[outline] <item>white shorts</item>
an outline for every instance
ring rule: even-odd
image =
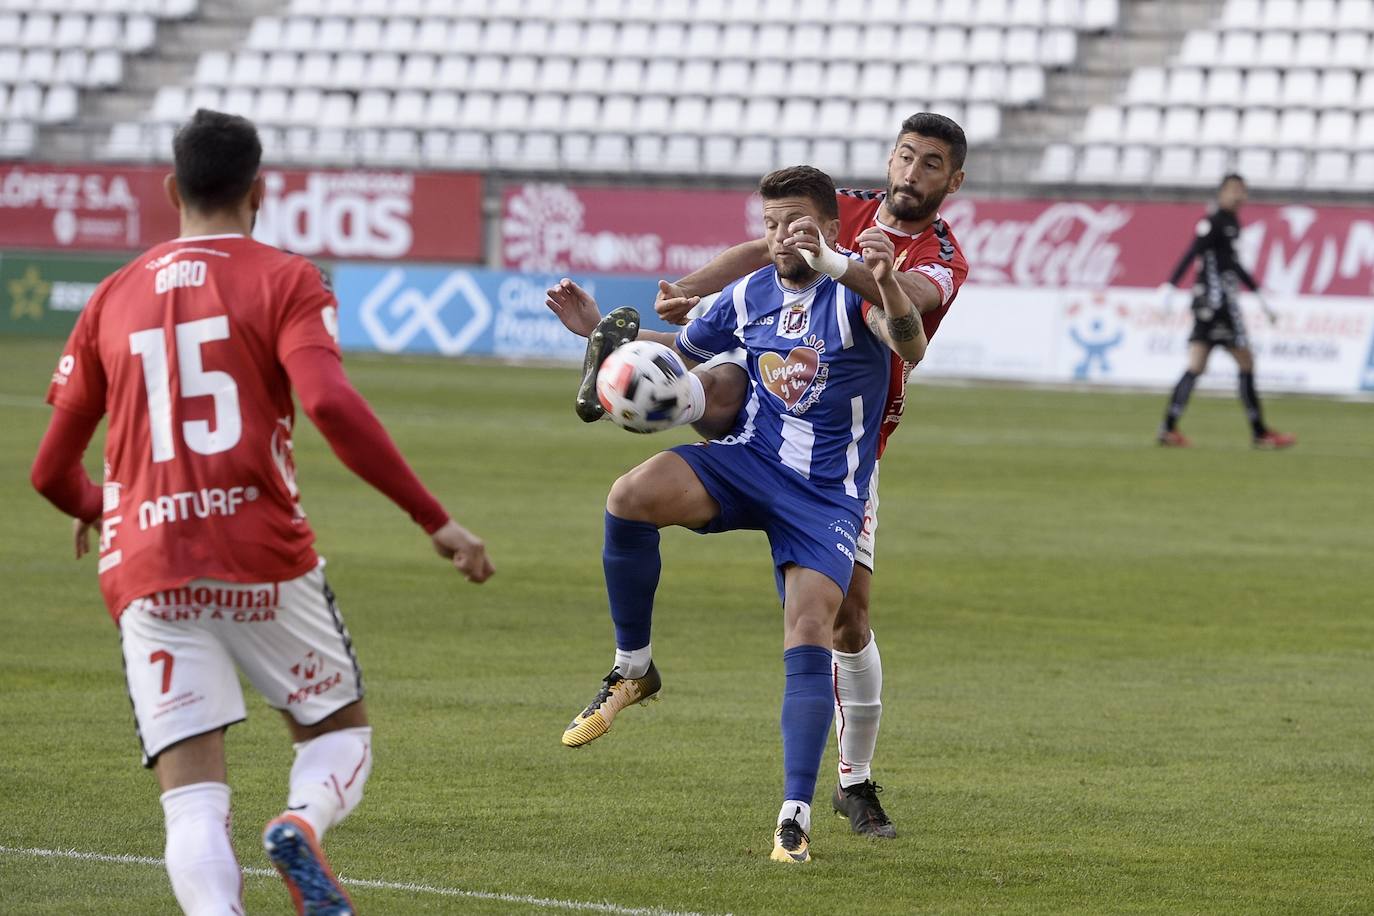
[[[875,544],[878,519],[879,495],[878,497],[879,466],[876,461],[869,484],[869,496],[865,505],[863,525],[856,541],[855,562],[863,565],[871,572],[875,571]]]
[[[243,696],[235,670],[236,665],[273,708],[285,711],[300,725],[312,725],[363,697],[363,685],[352,642],[320,566],[297,579],[276,583],[249,584],[197,578],[183,587],[149,595],[129,603],[119,621],[126,680],[145,766],[151,766],[162,751],[185,739],[223,728],[246,718]]]

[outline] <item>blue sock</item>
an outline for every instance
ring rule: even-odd
[[[787,649],[783,654],[786,682],[782,705],[781,722],[785,782],[783,799],[810,802],[813,798],[820,765],[831,727],[834,707],[832,655],[829,649],[813,645],[804,645]]]
[[[624,650],[639,649],[649,645],[654,597],[661,572],[660,539],[658,528],[650,523],[619,518],[608,511],[605,515],[605,535],[603,553],[603,565],[611,614],[615,627],[617,648]]]

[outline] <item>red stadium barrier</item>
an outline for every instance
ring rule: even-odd
[[[719,250],[761,234],[759,199],[749,192],[615,188],[543,183],[508,186],[503,195],[502,266],[519,270],[633,272],[673,278],[697,268]],[[1184,251],[1206,209],[1202,200],[1195,204],[1132,202],[987,199],[961,195],[949,199],[944,209],[971,266],[969,282],[1037,288],[1155,287],[1166,279]],[[1255,266],[1254,276],[1279,295],[1367,296],[1374,292],[1374,213],[1367,209],[1325,206],[1251,204],[1242,211],[1244,230],[1238,246],[1243,262]]]
[[[373,258],[475,262],[482,258],[481,177],[475,174],[273,169],[266,171],[267,193],[254,236],[307,256],[355,260]],[[165,199],[162,183],[168,166],[55,165],[18,163],[0,166],[0,248],[136,251],[177,235],[177,216]]]

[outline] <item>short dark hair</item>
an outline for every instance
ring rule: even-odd
[[[910,133],[929,138],[944,141],[949,147],[954,172],[963,169],[967,153],[967,142],[964,131],[957,122],[943,115],[932,112],[919,112],[906,118],[902,123],[898,138],[899,143],[901,136]]]
[[[828,220],[839,218],[839,213],[834,182],[828,174],[810,166],[802,165],[779,169],[764,176],[759,185],[760,195],[766,200],[793,197],[804,197],[815,203],[822,217]]]
[[[179,195],[190,208],[205,212],[214,212],[231,208],[238,204],[250,190],[259,170],[262,156],[262,147],[255,126],[244,117],[199,108],[192,118],[177,131],[173,140],[174,168]]]
[[[1237,181],[1243,184],[1246,184],[1245,179],[1240,174],[1232,172],[1225,175],[1218,186],[1219,189],[1225,186],[1232,181]]]

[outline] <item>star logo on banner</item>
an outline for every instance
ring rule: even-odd
[[[36,266],[30,265],[21,277],[8,281],[8,289],[11,301],[10,317],[15,320],[27,317],[37,320],[42,318],[45,304],[48,300],[53,283],[43,280]]]

